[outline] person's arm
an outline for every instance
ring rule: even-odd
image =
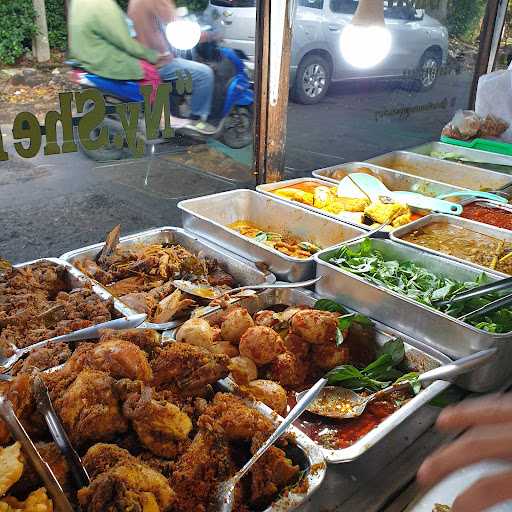
[[[153,6],[155,15],[159,20],[162,24],[167,24],[175,20],[175,12],[176,8],[173,0],[153,0]]]
[[[504,395],[495,395],[465,402],[459,405],[447,408],[440,415],[437,425],[440,430],[457,432],[468,429],[463,435],[450,444],[441,448],[425,460],[418,472],[418,482],[426,487],[431,487],[454,471],[487,459],[499,459],[512,461],[512,393]],[[452,512],[479,512],[495,505],[512,499],[512,469],[486,477],[475,483],[457,497],[452,508]]]
[[[154,64],[158,62],[159,56],[157,51],[147,48],[131,37],[128,28],[123,11],[113,2],[106,2],[105,10],[96,14],[96,32],[113,45],[134,57],[148,61]]]

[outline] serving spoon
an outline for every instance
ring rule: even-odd
[[[232,477],[225,481],[219,483],[215,491],[209,508],[209,512],[231,512],[234,502],[236,486],[252,467],[261,457],[286,431],[291,424],[299,417],[327,383],[327,379],[321,378],[314,386],[304,393],[298,402],[275,431],[244,466]]]
[[[308,411],[317,415],[337,419],[348,419],[360,416],[368,404],[393,392],[411,389],[413,382],[406,381],[391,386],[365,397],[360,395],[351,390],[345,388],[330,386],[323,389],[319,397],[307,407]],[[439,380],[451,382],[454,378],[481,366],[492,358],[496,353],[496,348],[492,348],[464,357],[453,362],[423,373],[418,378],[416,382],[424,383]],[[299,400],[309,392],[305,391],[296,395]]]

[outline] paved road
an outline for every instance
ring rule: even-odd
[[[24,160],[14,157],[8,127],[3,127],[4,141],[11,158],[6,162],[0,162],[0,255],[17,262],[44,256],[55,256],[72,249],[102,240],[106,232],[120,221],[125,234],[156,226],[179,225],[180,218],[176,205],[180,199],[234,188],[241,185],[195,170],[193,153],[183,148],[181,154],[160,154],[151,159],[99,165],[76,153]],[[287,173],[291,177],[304,175],[313,169],[348,161],[363,160],[377,154],[435,139],[455,108],[465,107],[470,76],[444,78],[432,92],[417,94],[409,93],[390,83],[373,85],[362,83],[335,86],[323,103],[313,106],[290,104],[288,121]],[[447,109],[411,113],[409,119],[401,119],[397,109],[440,102],[445,98],[449,101]],[[211,157],[204,169],[225,174],[226,159],[220,154],[218,159]],[[454,97],[455,107],[449,105]]]

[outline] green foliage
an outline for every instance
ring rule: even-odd
[[[35,14],[31,0],[0,0],[0,64],[13,64],[30,46],[32,36],[36,33]]]
[[[51,48],[54,48],[64,50],[67,46],[67,32],[65,6],[65,0],[45,0],[47,21],[49,37],[49,41]]]
[[[487,2],[487,0],[450,0],[448,8],[448,16],[447,21],[450,34],[471,43],[475,42],[480,32],[480,28]]]
[[[188,8],[190,12],[201,12],[205,10],[208,4],[208,0],[175,0],[178,7],[184,6]],[[117,0],[118,4],[126,11],[129,0]]]

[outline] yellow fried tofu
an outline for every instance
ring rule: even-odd
[[[317,186],[314,191],[314,205],[316,208],[323,209],[327,207],[332,200],[333,196],[329,187],[323,186]]]
[[[20,479],[23,471],[23,465],[21,451],[21,446],[18,441],[12,445],[5,448],[0,448],[0,496],[4,496],[10,488],[13,485]]]
[[[313,193],[303,191],[298,189],[292,188],[288,188],[284,188],[273,191],[274,194],[284,198],[299,202],[313,206],[314,202],[314,197]]]
[[[334,214],[338,214],[341,212],[363,212],[370,203],[368,199],[359,198],[333,197],[329,203],[324,209],[324,210]]]
[[[411,216],[411,212],[407,213],[399,216],[392,221],[392,226],[396,228],[410,223],[412,220]]]
[[[405,215],[410,214],[410,211],[407,205],[398,203],[387,204],[377,201],[370,204],[364,211],[365,215],[369,217],[376,222],[380,223],[384,223],[388,221],[388,219],[393,219]]]

